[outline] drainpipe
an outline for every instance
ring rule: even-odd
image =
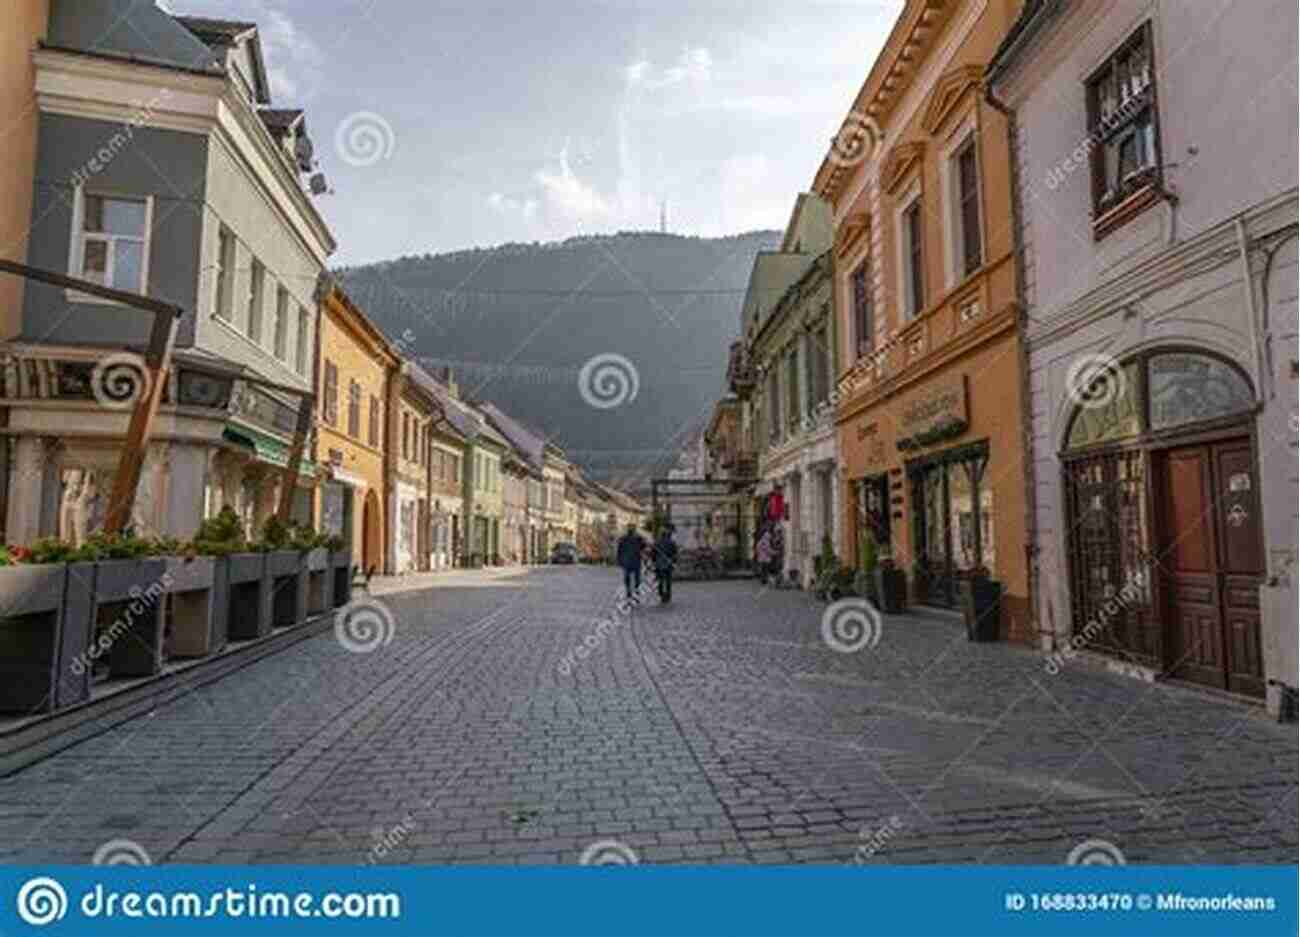
[[[1252,349],[1251,364],[1257,404],[1262,404],[1265,398],[1263,385],[1261,381],[1261,370],[1259,334],[1259,325],[1257,321],[1257,306],[1253,286],[1249,252],[1250,240],[1243,217],[1238,216],[1235,223],[1238,239],[1238,243],[1249,322],[1249,332]]]
[[[1018,361],[1020,383],[1022,448],[1024,463],[1025,530],[1026,534],[1025,555],[1029,609],[1029,627],[1036,646],[1041,642],[1039,607],[1039,581],[1037,566],[1039,552],[1036,516],[1036,477],[1033,444],[1030,367],[1027,334],[1028,311],[1024,270],[1025,247],[1021,195],[1021,169],[1016,142],[1017,120],[1015,110],[996,96],[991,83],[985,82],[985,99],[987,103],[1005,117],[1007,126],[1008,164],[1010,168],[1012,225],[1015,261],[1014,268],[1017,307]]]

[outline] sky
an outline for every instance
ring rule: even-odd
[[[318,202],[339,240],[338,265],[512,242],[552,241],[575,235],[658,228],[664,206],[670,232],[711,237],[785,225],[798,192],[806,190],[902,6],[902,0],[839,0],[835,2],[581,2],[577,0],[502,3],[431,0],[160,0],[172,12],[251,20],[259,24],[277,107],[303,107],[320,162],[334,190]]]

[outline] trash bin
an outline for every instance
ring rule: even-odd
[[[963,614],[968,640],[982,642],[996,641],[999,637],[1000,605],[1002,586],[998,581],[983,577],[972,577],[963,581],[961,587]]]

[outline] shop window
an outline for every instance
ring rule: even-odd
[[[931,601],[950,605],[956,602],[958,581],[979,571],[996,578],[993,534],[995,523],[993,491],[987,473],[989,455],[985,443],[949,451],[907,466],[913,487],[914,525],[918,541],[917,557],[920,567],[921,586]]]

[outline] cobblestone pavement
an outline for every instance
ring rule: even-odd
[[[967,643],[958,622],[913,616],[885,617],[876,642],[849,654],[832,649],[822,635],[823,606],[804,593],[763,591],[751,582],[677,584],[672,606],[647,605],[620,616],[616,574],[608,569],[561,568],[501,576],[447,573],[426,589],[383,588],[376,598],[392,612],[391,641],[359,654],[329,631],[0,781],[0,862],[86,862],[107,841],[129,839],[156,862],[431,863],[566,863],[635,857],[642,862],[1063,863],[1072,851],[1118,850],[1129,863],[1295,862],[1297,857],[1297,733],[1254,710],[1191,691],[1112,676],[1073,661],[1055,677],[1027,649]]]

